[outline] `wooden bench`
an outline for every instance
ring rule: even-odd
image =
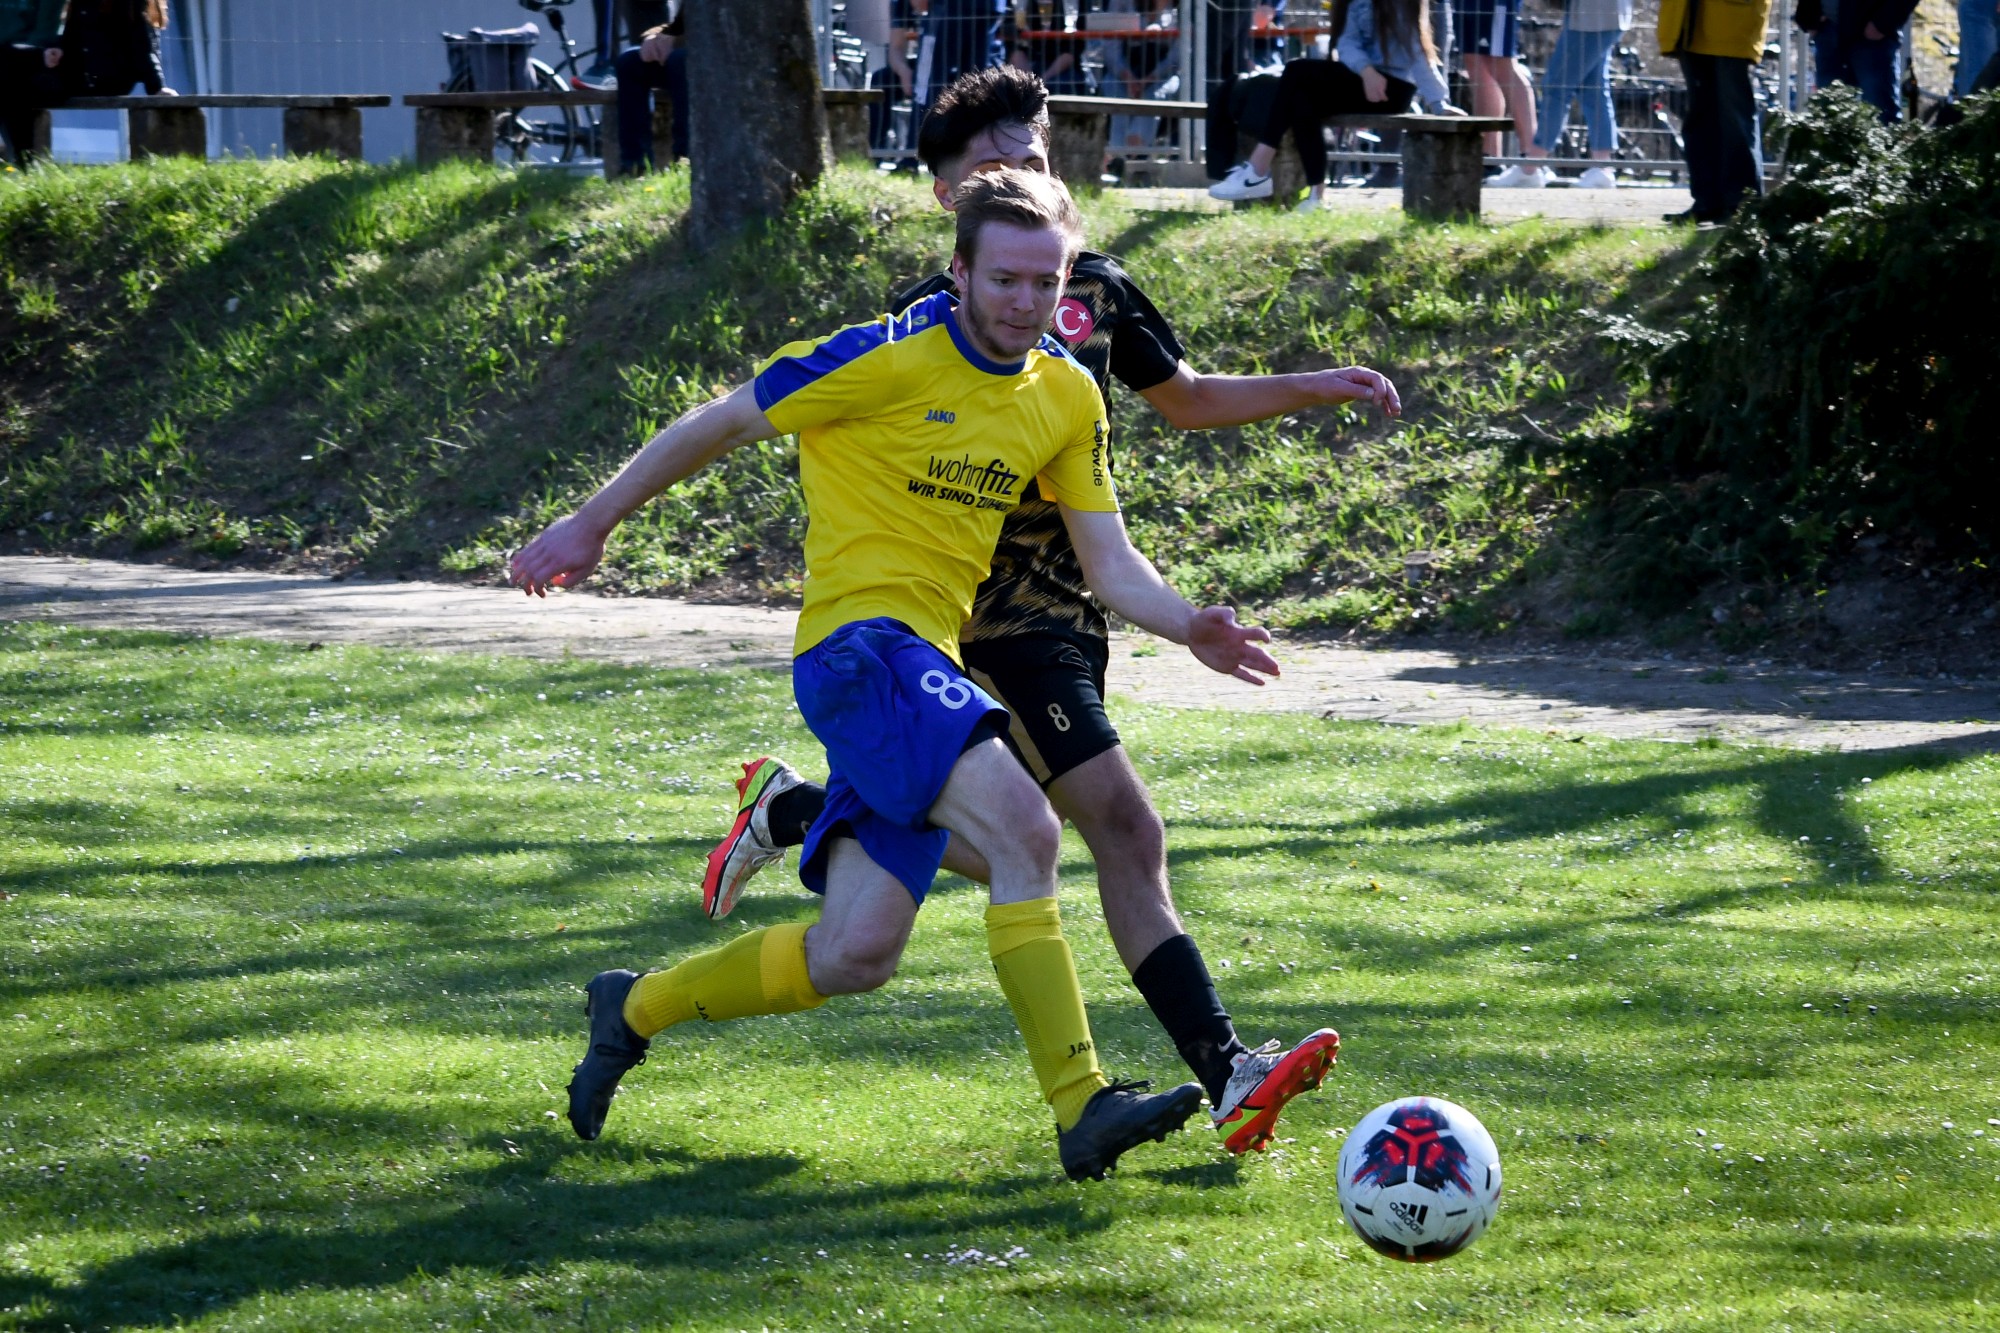
[[[401,101],[416,111],[416,150],[420,167],[457,159],[488,161],[495,150],[495,113],[547,107],[616,107],[616,91],[575,88],[565,91],[476,92],[407,94]],[[834,156],[867,156],[869,140],[868,108],[887,97],[881,89],[824,89],[823,94]],[[669,98],[655,95],[652,128],[656,160],[665,161],[669,155],[674,120]],[[614,114],[602,116],[598,142],[606,177],[616,177],[622,169]]]
[[[121,110],[127,113],[128,141],[132,158],[168,156],[206,157],[208,140],[206,112],[211,109],[283,109],[283,147],[288,156],[319,154],[355,161],[362,157],[361,107],[389,107],[393,100],[389,94],[270,95],[260,94],[192,94],[175,96],[72,97],[54,110]],[[43,111],[37,118],[36,137],[38,150],[47,154],[50,134],[49,112]]]
[[[1397,129],[1403,132],[1402,160],[1403,206],[1413,216],[1432,219],[1476,219],[1480,213],[1481,134],[1511,128],[1511,121],[1495,118],[1363,113],[1330,117],[1329,123],[1342,128]],[[1109,120],[1114,115],[1159,116],[1186,119],[1206,118],[1207,103],[1141,99],[1058,96],[1049,98],[1051,168],[1074,189],[1095,190],[1109,145]],[[1274,203],[1289,204],[1306,186],[1288,131],[1273,162]],[[1238,156],[1243,156],[1255,142],[1241,135]]]

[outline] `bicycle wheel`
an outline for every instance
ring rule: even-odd
[[[566,163],[582,154],[587,136],[579,130],[577,109],[569,106],[549,106],[502,113],[496,121],[496,146],[504,150],[516,165],[548,165]],[[568,92],[570,84],[542,61],[529,62],[537,91]]]

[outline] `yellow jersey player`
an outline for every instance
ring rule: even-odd
[[[959,635],[967,673],[1009,710],[1014,752],[1092,851],[1106,926],[1131,979],[1209,1098],[1212,1122],[1229,1152],[1266,1147],[1290,1098],[1318,1086],[1335,1062],[1340,1036],[1324,1026],[1289,1044],[1273,1039],[1253,1048],[1240,1038],[1196,942],[1177,914],[1169,884],[1164,824],[1104,707],[1110,630],[1103,610],[1090,595],[1057,504],[1032,491],[1005,519],[991,570]],[[1195,372],[1171,324],[1115,258],[1083,250],[1074,262],[1050,330],[1110,397],[1114,380],[1142,396],[1177,429],[1200,429],[1242,424],[1325,404],[1362,401],[1394,417],[1401,407],[1394,384],[1377,372],[1356,366],[1288,374],[1237,376]],[[952,189],[976,173],[1006,167],[1048,173],[1048,90],[1030,73],[1003,66],[964,75],[943,89],[922,125],[918,145],[944,209],[953,208]],[[799,843],[823,806],[825,790],[773,756],[746,763],[734,824],[710,857],[702,888],[704,909],[712,918],[727,915],[753,874]],[[974,850],[956,842],[946,849],[945,868],[982,882],[987,873]],[[950,274],[938,274],[898,296],[892,310],[954,288]]]
[[[513,582],[533,595],[578,582],[600,561],[610,529],[656,494],[737,446],[797,431],[808,520],[806,592],[795,645],[794,694],[831,767],[825,804],[806,836],[800,878],[825,899],[818,922],[761,929],[658,973],[605,970],[586,985],[589,1048],[569,1084],[569,1120],[583,1139],[598,1136],[620,1078],[644,1059],[652,1036],[676,1023],[795,1011],[881,986],[893,975],[950,835],[977,849],[989,868],[988,949],[1057,1125],[1060,1160],[1071,1178],[1101,1177],[1128,1148],[1181,1126],[1203,1093],[1193,1082],[1159,1095],[1103,1078],[1055,901],[1059,824],[1045,797],[1001,742],[1008,714],[962,671],[957,636],[990,565],[1002,518],[1017,505],[1030,478],[1059,505],[1090,586],[1111,610],[1189,649],[1211,668],[1248,680],[1276,673],[1263,630],[1239,625],[1228,608],[1195,609],[1167,586],[1127,539],[1106,464],[1103,404],[1094,382],[1046,332],[1080,241],[1080,221],[1065,190],[1045,175],[1005,170],[969,179],[958,192],[955,286],[893,316],[780,350],[747,385],[668,426],[592,499],[529,543],[513,560]]]

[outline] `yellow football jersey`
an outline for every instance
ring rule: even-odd
[[[957,661],[959,629],[970,613],[975,590],[988,573],[1003,516],[1019,503],[1027,478],[1035,478],[1042,494],[1080,511],[1116,512],[1117,504],[1105,452],[1108,425],[1095,380],[1050,337],[1016,363],[995,363],[973,349],[958,326],[955,299],[941,292],[892,317],[839,330],[826,338],[789,344],[759,367],[754,386],[758,404],[778,430],[799,435],[801,479],[808,510],[805,595],[794,650],[803,653],[844,623],[893,616]]]

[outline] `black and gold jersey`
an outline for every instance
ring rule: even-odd
[[[980,586],[960,639],[969,642],[1048,630],[1108,637],[1108,621],[1088,590],[1057,505],[1030,483],[1020,504],[1003,521],[989,577]],[[1062,300],[1052,320],[1051,332],[1095,379],[1108,405],[1113,378],[1136,392],[1149,389],[1172,378],[1185,352],[1167,321],[1114,258],[1085,250],[1076,259]],[[936,292],[953,290],[948,274],[939,274],[900,293],[892,304],[895,313]]]

